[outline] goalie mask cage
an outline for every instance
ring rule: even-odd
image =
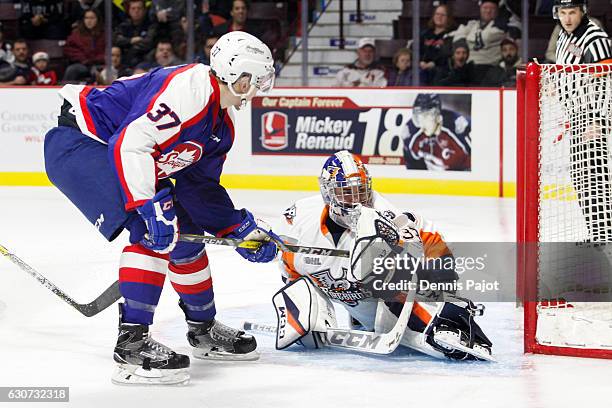
[[[612,65],[597,64],[583,65],[543,65],[531,63],[517,75],[517,237],[518,247],[517,294],[524,305],[524,352],[585,357],[612,358],[612,286],[610,276],[612,257],[612,181],[610,150],[612,131]],[[586,251],[597,252],[604,261],[601,268],[585,267],[582,257]],[[588,301],[575,302],[577,292],[586,292]]]

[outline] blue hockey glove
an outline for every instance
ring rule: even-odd
[[[178,239],[178,225],[177,218],[173,203],[173,198],[170,192],[170,188],[165,188],[160,191],[150,200],[138,208],[138,212],[145,222],[148,232],[140,242],[145,247],[159,253],[168,253],[172,251]]]
[[[251,262],[258,262],[265,263],[274,260],[278,252],[277,245],[272,241],[277,240],[281,241],[280,237],[271,231],[269,227],[260,222],[259,226],[251,213],[245,209],[242,209],[243,218],[241,224],[228,234],[227,237],[248,240],[262,241],[263,242],[260,248],[256,250],[251,250],[244,248],[236,248],[236,251],[243,257]]]

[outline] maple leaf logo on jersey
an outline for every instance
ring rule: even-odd
[[[203,149],[201,145],[194,142],[186,142],[176,146],[170,151],[160,156],[156,161],[157,175],[159,179],[166,178],[175,173],[200,160],[203,154]]]

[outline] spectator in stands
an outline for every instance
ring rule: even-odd
[[[111,77],[107,79],[107,68],[106,66],[96,75],[97,79],[97,83],[100,85],[108,85],[114,81],[115,79],[131,75],[133,72],[122,64],[121,55],[121,48],[113,45],[111,52],[111,59],[112,67],[110,71]]]
[[[22,39],[14,40],[12,51],[14,57],[10,69],[6,67],[2,74],[2,79],[0,79],[0,85],[29,85],[28,80],[30,71],[29,58],[29,49],[26,41]]]
[[[154,0],[150,11],[151,22],[152,20],[157,25],[157,35],[166,38],[172,38],[174,47],[180,45],[180,40],[178,39],[182,34],[181,19],[185,14],[185,0]]]
[[[3,27],[0,21],[0,69],[5,66],[11,66],[14,60],[14,56],[12,52],[12,45],[4,40]]]
[[[412,54],[409,48],[401,48],[393,55],[393,67],[389,72],[387,83],[387,87],[396,86],[409,86],[413,85],[412,74]]]
[[[47,53],[43,52],[35,52],[32,58],[33,65],[30,70],[28,78],[28,83],[32,85],[45,86],[57,85],[57,73],[53,70],[49,69],[49,57]]]
[[[451,57],[448,62],[444,65],[436,68],[433,83],[434,86],[445,86],[468,87],[473,84],[473,62],[468,62],[469,54],[469,47],[465,41],[458,41],[453,44],[453,52]]]
[[[232,7],[230,12],[231,18],[224,23],[217,26],[213,29],[215,36],[219,37],[228,32],[237,31],[245,31],[259,38],[262,34],[262,31],[259,26],[248,19],[248,8],[249,6],[246,0],[233,0]]]
[[[152,67],[153,68],[161,66],[162,67],[166,67],[180,64],[183,62],[175,56],[172,44],[169,40],[160,40],[157,44],[155,50],[154,57],[155,61]]]
[[[469,61],[474,63],[475,77],[480,78],[484,77],[490,69],[498,65],[501,59],[501,42],[505,37],[520,38],[520,28],[514,20],[512,22],[505,18],[498,18],[499,5],[499,0],[481,0],[479,20],[471,20],[457,29],[453,35],[455,41],[464,40],[466,41],[470,51]]]
[[[210,7],[209,0],[201,0],[200,4],[195,15],[196,22],[194,24],[199,27],[199,32],[203,35],[208,36],[212,35],[213,27],[213,16],[210,12]]]
[[[156,27],[149,21],[145,8],[145,4],[144,0],[129,0],[127,8],[128,10],[128,19],[117,26],[114,32],[113,44],[122,48],[123,59],[128,66],[134,66],[143,60],[147,53],[153,48],[154,40],[156,36]]]
[[[201,52],[197,54],[194,58],[194,62],[202,63],[206,65],[210,65],[210,53],[213,47],[217,41],[219,37],[212,35],[204,39]]]
[[[375,41],[371,38],[361,38],[358,43],[357,55],[358,57],[355,62],[346,66],[337,73],[336,80],[336,86],[341,87],[384,87],[387,83],[385,76],[385,68],[375,62]]]
[[[154,67],[154,63],[145,61],[143,61],[135,66],[133,70],[133,74],[135,75],[149,72]]]
[[[425,84],[430,85],[433,79],[436,66],[442,66],[446,64],[450,55],[452,38],[448,35],[454,27],[454,20],[450,8],[447,4],[442,4],[436,7],[432,16],[428,23],[428,28],[420,35],[420,46],[421,56],[420,67]]]
[[[20,30],[20,34],[27,39],[65,39],[67,35],[69,25],[65,14],[64,5],[64,0],[31,0],[29,1],[21,1],[21,17],[19,22]]]
[[[15,57],[12,51],[12,45],[4,41],[4,37],[2,29],[2,24],[0,21],[0,85],[9,83],[14,79],[16,70],[13,64],[14,63]]]
[[[71,28],[77,28],[78,24],[83,18],[84,13],[89,10],[93,10],[96,11],[98,16],[104,16],[104,0],[70,0],[67,5],[68,9],[67,13],[69,22],[71,23]]]
[[[518,53],[518,45],[512,38],[507,38],[502,41],[501,46],[502,60],[496,70],[490,70],[488,75],[479,83],[484,86],[499,86],[512,87],[516,86],[516,73],[518,66],[522,64],[521,60]]]
[[[102,24],[98,14],[93,8],[84,12],[82,19],[68,38],[64,50],[64,54],[72,65],[68,66],[64,75],[64,82],[70,82],[81,81],[90,82],[88,78],[94,81],[96,68],[103,65],[105,61],[105,38]]]

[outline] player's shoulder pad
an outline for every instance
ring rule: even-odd
[[[309,220],[314,219],[318,221],[320,217],[320,214],[324,206],[323,200],[319,194],[314,196],[308,197],[297,201],[283,211],[283,218],[286,224],[290,226],[296,226],[304,220]]]
[[[470,131],[471,127],[471,119],[468,117],[459,113],[445,109],[442,110],[443,122],[443,127],[447,128],[457,135],[461,135]]]

